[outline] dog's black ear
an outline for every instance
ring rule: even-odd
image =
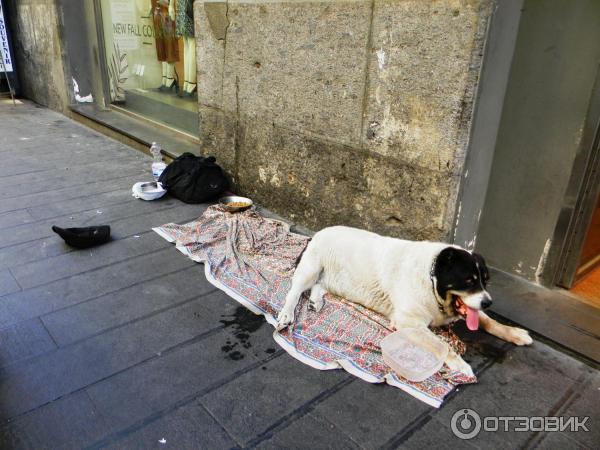
[[[447,247],[441,251],[438,256],[436,261],[436,265],[444,266],[446,267],[452,264],[454,260],[457,253],[457,249],[453,247]]]
[[[457,255],[457,249],[453,247],[446,247],[439,253],[435,261],[433,270],[433,274],[439,282],[444,282],[446,277],[442,276],[448,274],[454,265]]]
[[[485,282],[488,282],[490,277],[488,268],[485,260],[482,255],[474,252],[472,254],[476,261],[479,267],[481,274],[482,277]]]
[[[451,269],[455,261],[457,250],[453,247],[445,247],[438,255],[435,261],[433,269],[433,276],[437,279],[436,287],[437,293],[442,299],[446,298],[447,291],[452,288],[451,282],[448,275],[451,273]]]

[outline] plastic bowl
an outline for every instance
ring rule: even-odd
[[[449,349],[447,345],[439,339],[426,328],[405,328],[388,335],[381,342],[381,348],[384,361],[400,376],[410,381],[418,382],[426,379],[437,372],[442,366],[448,354]]]

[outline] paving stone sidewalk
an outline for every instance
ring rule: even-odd
[[[27,102],[16,107],[0,102],[0,449],[68,449],[73,448],[150,449],[221,449],[238,448],[283,449],[494,448],[597,448],[600,441],[600,372],[594,367],[552,347],[537,336],[533,347],[519,348],[483,334],[463,332],[470,348],[466,358],[479,376],[479,384],[459,388],[440,409],[435,409],[390,386],[368,384],[340,370],[319,372],[295,360],[280,349],[271,338],[272,328],[205,281],[202,267],[190,261],[150,229],[167,222],[185,223],[201,215],[206,206],[184,204],[169,197],[151,203],[134,199],[129,192],[133,183],[150,178],[150,158],[53,112]],[[516,432],[514,422],[507,431],[483,432],[471,440],[459,440],[451,430],[452,415],[469,407],[482,416],[590,416],[586,423],[589,432]],[[114,240],[104,246],[82,251],[72,251],[49,229],[53,223],[63,227],[110,223]]]

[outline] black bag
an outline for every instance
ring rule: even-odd
[[[196,156],[191,153],[186,152],[171,162],[164,170],[158,180],[167,191],[173,196],[187,203],[203,203],[216,197],[223,192],[229,187],[229,182],[222,169],[215,163],[216,159],[211,156],[205,158],[200,156]]]

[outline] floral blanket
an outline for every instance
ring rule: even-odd
[[[218,204],[208,208],[200,218],[184,225],[169,223],[153,230],[170,242],[174,242],[180,251],[195,261],[204,263],[206,277],[210,282],[255,313],[263,315],[270,324],[275,326],[278,313],[283,305],[297,261],[310,238],[290,232],[287,224],[262,217],[252,209],[237,213],[225,212]],[[411,382],[396,375],[383,360],[380,349],[380,341],[391,332],[387,318],[354,303],[326,294],[324,307],[318,313],[307,309],[307,297],[305,293],[296,311],[295,324],[280,332],[274,331],[273,337],[279,345],[295,358],[315,368],[323,370],[341,368],[366,381],[373,383],[386,382],[435,407],[439,407],[445,397],[457,384],[474,383],[476,379],[448,370],[446,366],[425,381]],[[436,333],[442,337],[461,354],[465,351],[464,345],[450,330],[435,329]]]

